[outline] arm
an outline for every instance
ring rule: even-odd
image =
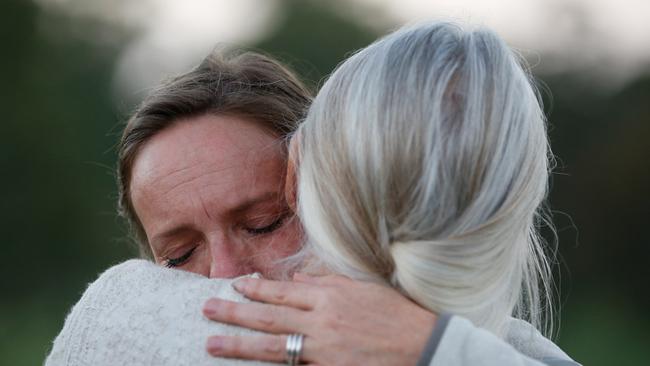
[[[249,280],[238,282],[237,290],[250,299],[266,303],[241,304],[214,299],[205,304],[204,313],[209,319],[272,333],[261,338],[214,336],[208,341],[208,352],[215,356],[284,362],[286,337],[290,333],[300,333],[306,336],[301,360],[317,365],[411,365],[436,366],[441,365],[566,366],[575,364],[541,362],[527,356],[493,334],[472,325],[469,321],[457,316],[438,316],[421,308],[393,289],[375,284],[350,280],[342,276],[310,277],[300,275],[292,282],[285,282],[262,280]],[[211,341],[219,347],[210,347]]]
[[[527,337],[523,339],[513,339],[514,342],[525,342],[529,352],[536,353],[539,359],[535,359],[521,352],[510,344],[491,333],[475,326],[469,321],[461,317],[444,314],[439,318],[437,326],[429,340],[420,360],[417,366],[470,365],[495,366],[579,366],[554,345],[554,350],[548,350],[548,341],[536,333],[519,334],[515,337]]]
[[[267,303],[242,304],[215,299],[208,301],[204,309],[204,315],[213,320],[263,331],[272,334],[262,337],[234,337],[214,336],[208,342],[208,352],[215,356],[283,362],[285,358],[285,347],[287,334],[300,333],[305,335],[304,345],[301,360],[310,364],[331,365],[415,365],[436,321],[436,315],[420,307],[393,289],[386,286],[366,282],[354,281],[342,276],[308,277],[296,275],[294,282],[286,282],[262,280],[248,280],[239,282],[238,290],[250,299]]]

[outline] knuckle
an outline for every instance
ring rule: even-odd
[[[342,301],[342,292],[339,290],[335,288],[328,288],[323,292],[323,296],[322,299],[327,306],[333,307]]]
[[[337,276],[332,274],[331,274],[323,277],[323,281],[324,283],[335,284],[337,280],[336,281]]]
[[[242,345],[242,340],[238,337],[233,337],[228,339],[231,341],[229,347],[233,355],[238,356],[242,356],[243,354],[244,347]]]
[[[261,341],[261,345],[263,352],[270,356],[284,356],[284,349],[283,345],[281,341],[275,337],[271,338],[266,338]]]
[[[329,315],[323,317],[321,321],[321,326],[325,329],[336,332],[340,331],[342,325],[340,317],[335,314],[327,314]]]
[[[261,311],[260,311],[257,317],[257,321],[260,323],[263,328],[270,329],[275,328],[277,324],[278,319],[277,318],[273,313],[268,311],[263,310]]]
[[[276,302],[283,303],[287,300],[289,290],[285,283],[279,286],[278,287],[276,291],[273,295],[273,298]]]
[[[347,283],[352,280],[347,277],[340,275],[333,274],[326,276],[327,281],[332,284],[335,285],[342,285]]]
[[[232,302],[226,301],[221,306],[221,310],[223,315],[225,319],[232,321],[237,321],[239,318],[238,304]]]
[[[248,280],[246,286],[247,284],[247,292],[248,294],[253,296],[258,297],[262,294],[262,286],[261,281],[255,281],[257,280],[252,281]]]
[[[326,311],[334,306],[332,296],[334,295],[328,290],[324,290],[320,295],[317,300],[318,307]]]

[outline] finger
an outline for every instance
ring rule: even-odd
[[[207,350],[210,355],[217,357],[234,358],[252,360],[279,362],[285,361],[286,357],[286,350],[284,345],[286,344],[286,336],[281,336],[264,335],[262,336],[250,336],[246,337],[238,336],[213,336],[208,338],[206,345]]]
[[[245,278],[237,280],[233,284],[234,288],[248,298],[253,300],[272,304],[289,306],[305,310],[312,310],[319,293],[318,289],[312,285],[305,283],[282,281],[276,281],[260,279]]]
[[[260,335],[258,336],[213,336],[208,338],[206,345],[207,352],[211,355],[215,357],[233,358],[264,361],[279,362],[286,362],[287,358],[286,347],[287,335]],[[308,340],[304,337],[300,361],[304,362],[308,362],[310,353]]]
[[[283,306],[257,303],[239,303],[215,298],[211,298],[205,304],[203,310],[204,315],[210,319],[216,321],[271,333],[288,333],[303,332],[305,327],[309,324],[305,320],[305,311]]]
[[[344,284],[352,281],[349,277],[341,275],[335,275],[315,276],[309,275],[304,273],[296,272],[293,277],[294,282],[316,285],[325,286],[332,286]]]
[[[309,275],[301,272],[296,272],[293,274],[293,278],[292,278],[294,282],[308,283],[315,284],[315,280],[314,279],[315,277]]]

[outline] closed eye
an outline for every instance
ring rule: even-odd
[[[195,251],[196,247],[194,247],[188,251],[184,254],[177,258],[166,258],[165,261],[165,267],[171,268],[173,267],[177,267],[183,264],[190,258],[194,251]]]
[[[281,227],[285,220],[287,219],[288,215],[285,214],[281,216],[276,220],[270,224],[262,227],[247,227],[243,229],[249,234],[255,236],[267,234],[273,232]]]

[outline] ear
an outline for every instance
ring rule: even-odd
[[[297,185],[298,183],[297,172],[299,161],[298,150],[299,134],[294,134],[290,142],[285,183],[285,198],[290,208],[294,213],[297,212]]]

